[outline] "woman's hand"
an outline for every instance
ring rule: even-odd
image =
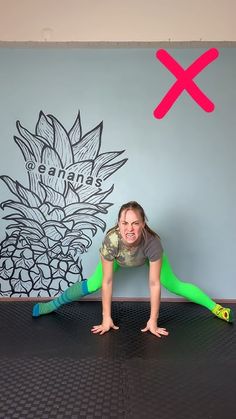
[[[93,326],[92,330],[91,328],[92,333],[97,334],[103,335],[104,333],[108,332],[111,328],[118,331],[119,327],[114,325],[113,321],[110,317],[109,319],[103,320],[102,324]]]
[[[162,337],[160,336],[168,336],[169,332],[164,328],[161,328],[157,326],[157,322],[155,321],[149,320],[147,323],[146,327],[143,329],[141,329],[142,332],[146,332],[149,331],[156,336],[160,338]]]

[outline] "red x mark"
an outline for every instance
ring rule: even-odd
[[[213,103],[208,98],[198,87],[193,80],[194,77],[201,72],[204,68],[218,57],[219,53],[217,49],[211,48],[199,57],[185,70],[178,63],[167,51],[161,49],[156,52],[156,56],[162,63],[177,79],[177,80],[164,97],[153,113],[155,118],[159,119],[163,118],[180,95],[185,89],[195,101],[207,112],[212,112],[215,107]]]

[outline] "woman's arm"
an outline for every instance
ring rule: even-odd
[[[150,299],[150,317],[145,328],[141,331],[145,332],[149,330],[151,333],[159,337],[162,335],[169,335],[165,328],[158,328],[158,321],[160,305],[161,291],[160,276],[161,264],[162,262],[160,258],[158,261],[150,262],[149,267],[149,277]]]
[[[115,326],[111,317],[111,310],[112,294],[113,272],[113,261],[107,261],[101,256],[103,270],[102,291],[102,324],[95,326],[93,326],[92,331],[94,333],[98,333],[102,335],[103,334],[108,331],[112,328],[115,329],[119,329],[119,327]]]
[[[101,256],[103,270],[102,291],[102,312],[103,320],[105,320],[109,318],[111,318],[111,307],[112,295],[113,275],[113,261],[108,261],[106,260]]]
[[[159,315],[160,304],[161,292],[160,277],[161,263],[161,259],[158,260],[154,262],[150,262],[149,273],[149,278],[150,300],[150,320],[151,320],[157,323]]]

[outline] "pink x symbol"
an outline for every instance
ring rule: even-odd
[[[212,112],[215,107],[213,103],[208,98],[198,87],[193,80],[194,77],[201,72],[204,68],[218,57],[219,53],[217,49],[211,48],[204,53],[198,58],[185,70],[178,63],[167,51],[161,49],[156,52],[156,56],[162,63],[177,79],[176,81],[153,112],[155,118],[159,119],[163,118],[180,95],[185,89],[197,103],[200,106],[207,112]]]

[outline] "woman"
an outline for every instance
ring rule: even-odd
[[[113,274],[113,265],[115,260],[121,266],[127,267],[138,266],[142,266],[147,260],[149,263],[149,278],[150,300],[150,316],[146,326],[142,331],[144,332],[149,331],[158,337],[169,334],[166,330],[157,326],[159,312],[161,291],[160,278],[161,265],[163,249],[158,235],[151,230],[146,223],[146,217],[143,209],[137,202],[129,202],[121,207],[118,216],[118,224],[112,229],[108,231],[100,251],[103,269],[102,294],[102,308],[103,320],[101,325],[93,327],[92,332],[103,334],[112,328],[119,329],[114,324],[111,317],[112,284]]]
[[[33,309],[33,316],[35,317],[52,312],[63,304],[80,299],[84,295],[89,294],[96,291],[102,287],[102,301],[103,319],[101,324],[93,327],[91,332],[96,333],[103,334],[111,329],[119,329],[114,325],[111,315],[112,286],[113,278],[113,273],[120,266],[130,267],[135,266],[140,266],[147,262],[149,266],[150,310],[150,317],[143,332],[149,331],[153,334],[159,337],[168,335],[166,329],[158,327],[158,320],[160,304],[160,284],[175,294],[182,296],[209,309],[219,318],[228,322],[232,322],[232,314],[230,308],[224,308],[212,300],[203,292],[199,288],[192,284],[180,281],[173,273],[166,256],[163,251],[159,236],[149,228],[146,222],[146,217],[143,209],[136,201],[132,201],[125,204],[120,208],[117,225],[109,231],[106,235],[100,250],[101,256],[101,261],[98,265],[93,275],[88,279],[84,281],[75,283],[70,287],[59,297],[47,303],[40,303],[35,305]]]

